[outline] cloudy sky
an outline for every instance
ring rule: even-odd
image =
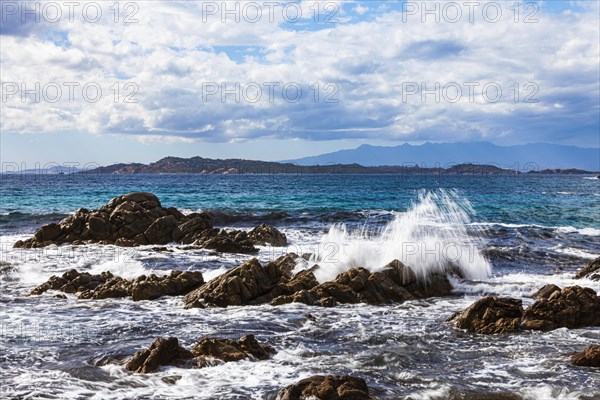
[[[490,141],[500,145],[542,142],[600,147],[600,79],[599,6],[597,1],[441,1],[437,2],[347,1],[135,1],[27,2],[2,1],[0,46],[2,92],[0,120],[2,162],[76,163],[151,162],[168,155],[222,158],[235,157],[271,160],[290,159],[364,144],[395,145],[400,143]]]

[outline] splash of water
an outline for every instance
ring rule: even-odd
[[[316,278],[321,282],[332,280],[340,273],[351,268],[363,267],[373,272],[380,271],[390,262],[396,259],[411,267],[420,279],[426,280],[433,273],[446,272],[452,269],[458,269],[465,278],[475,280],[487,278],[491,273],[491,265],[482,254],[484,239],[482,228],[471,225],[471,216],[475,214],[471,203],[455,191],[438,190],[433,192],[419,192],[417,201],[405,212],[396,213],[395,218],[382,229],[374,232],[365,227],[356,232],[350,232],[344,224],[334,224],[322,239],[319,248],[319,253],[311,259],[322,267],[315,272]]]

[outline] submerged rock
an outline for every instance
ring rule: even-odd
[[[126,280],[109,272],[93,275],[86,272],[81,273],[73,269],[66,272],[61,276],[53,276],[46,282],[32,290],[28,295],[39,295],[49,290],[56,290],[68,293],[79,293],[78,299],[93,299],[122,298],[131,296],[133,301],[157,299],[162,296],[176,296],[185,294],[205,283],[202,274],[197,271],[173,271],[168,275],[160,277],[153,274],[147,277],[143,275],[133,280]]]
[[[164,208],[158,198],[151,193],[135,192],[114,198],[96,210],[80,209],[57,224],[44,225],[28,240],[15,242],[14,248],[36,248],[50,245],[94,243],[111,244],[128,247],[142,245],[163,245],[171,242],[190,244],[217,251],[250,254],[258,252],[256,245],[287,246],[287,238],[274,227],[264,224],[249,232],[237,230],[229,231],[214,229],[211,216],[207,213],[193,213],[186,216],[175,208]]]
[[[486,334],[508,333],[515,332],[519,330],[523,312],[521,300],[509,298],[494,297],[488,295],[473,304],[463,311],[452,316],[448,321],[453,322],[456,327],[460,329],[465,329],[471,332]]]
[[[600,326],[600,298],[593,289],[574,286],[561,289],[554,285],[546,285],[533,296],[538,300],[523,311],[520,300],[487,296],[479,300],[463,311],[455,314],[449,319],[457,328],[485,334],[514,332],[521,329],[546,331],[564,327],[571,329],[589,326]]]
[[[571,361],[573,365],[579,366],[583,366],[600,368],[600,345],[591,345],[581,352],[574,353],[571,357]]]
[[[323,376],[317,375],[302,380],[279,391],[277,396],[277,400],[300,400],[307,399],[330,400],[369,400],[374,398],[369,395],[369,389],[364,379],[350,376]]]
[[[575,274],[575,279],[580,279],[585,278],[593,280],[600,280],[600,257],[599,257],[592,261]]]
[[[184,299],[185,307],[220,307],[262,304],[280,305],[295,302],[311,305],[332,306],[338,303],[357,303],[380,304],[405,301],[412,299],[433,296],[442,296],[450,294],[452,289],[448,279],[441,275],[434,275],[426,282],[419,281],[412,270],[398,261],[391,262],[382,272],[372,273],[363,268],[354,268],[340,274],[332,281],[319,284],[311,269],[301,271],[293,276],[292,272],[300,256],[290,253],[262,266],[257,259],[253,259],[215,278],[187,295]]]
[[[202,338],[190,351],[180,346],[177,337],[159,338],[152,343],[148,349],[138,352],[126,363],[125,368],[130,371],[140,373],[148,373],[155,372],[162,366],[175,366],[183,368],[200,368],[212,365],[215,362],[230,362],[244,359],[257,360],[264,360],[269,358],[275,351],[272,347],[258,342],[253,335],[246,335],[238,341],[228,339],[212,338]]]

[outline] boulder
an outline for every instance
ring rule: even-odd
[[[459,329],[464,329],[470,332],[486,334],[509,333],[519,331],[521,320],[523,314],[522,301],[517,299],[496,297],[488,295],[473,304],[463,311],[455,314],[447,320],[451,322]]]
[[[346,376],[322,376],[318,375],[304,379],[279,391],[277,396],[277,400],[302,400],[307,399],[330,400],[369,400],[373,398],[369,393],[369,389],[365,381],[361,378]]]
[[[114,198],[96,210],[79,209],[74,214],[67,217],[58,224],[54,223],[42,226],[31,239],[16,241],[14,248],[36,248],[50,245],[94,243],[115,245],[129,247],[141,245],[162,245],[172,242],[184,244],[195,244],[196,246],[221,252],[252,254],[258,252],[255,244],[270,244],[284,246],[287,242],[285,236],[274,227],[264,224],[248,232],[240,230],[229,231],[213,229],[212,218],[208,213],[194,213],[185,215],[175,208],[163,208],[159,199],[151,193],[135,192]]]
[[[571,364],[578,366],[583,366],[600,368],[600,345],[591,345],[581,352],[574,353],[571,357]]]
[[[561,289],[557,286],[553,284],[549,284],[544,286],[531,296],[535,299],[540,300],[547,299],[551,297],[556,293],[560,294]]]
[[[126,364],[125,368],[130,371],[140,373],[150,373],[158,371],[159,367],[171,365],[175,366],[182,365],[183,361],[193,358],[192,353],[180,346],[177,337],[172,337],[168,338],[157,338],[149,347],[149,348],[135,354]]]
[[[599,257],[592,261],[575,274],[575,279],[580,279],[585,278],[593,280],[600,280],[600,257]]]
[[[271,346],[259,343],[252,335],[246,335],[238,341],[218,338],[202,338],[191,351],[180,346],[177,337],[159,338],[152,343],[148,349],[138,352],[126,363],[125,368],[130,371],[140,373],[148,373],[155,372],[162,366],[175,366],[183,368],[200,368],[212,365],[216,362],[231,362],[246,359],[254,361],[267,359],[276,352]]]
[[[524,329],[539,330],[551,330],[563,327],[571,329],[588,326],[600,326],[600,300],[595,291],[589,288],[583,288],[579,286],[572,286],[554,292],[547,298],[542,298],[527,308],[524,312],[522,325]]]
[[[133,301],[157,299],[162,296],[176,296],[186,294],[204,283],[202,275],[199,271],[173,271],[168,275],[160,277],[153,275],[147,277],[143,275],[133,280],[127,280],[107,272],[96,275],[92,275],[86,272],[80,273],[74,269],[66,272],[61,277],[53,276],[46,282],[31,291],[28,295],[39,295],[49,290],[56,290],[68,293],[79,293],[78,299],[99,299],[132,297]]]
[[[264,223],[250,231],[248,234],[249,239],[256,245],[270,245],[279,247],[288,246],[287,237],[278,230],[272,226]]]

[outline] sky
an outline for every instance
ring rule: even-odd
[[[501,145],[541,142],[600,148],[600,10],[598,1],[303,1],[28,1],[0,1],[0,156],[3,163],[33,164],[151,162],[166,156],[285,160],[364,145],[396,145],[404,143],[489,141]]]

